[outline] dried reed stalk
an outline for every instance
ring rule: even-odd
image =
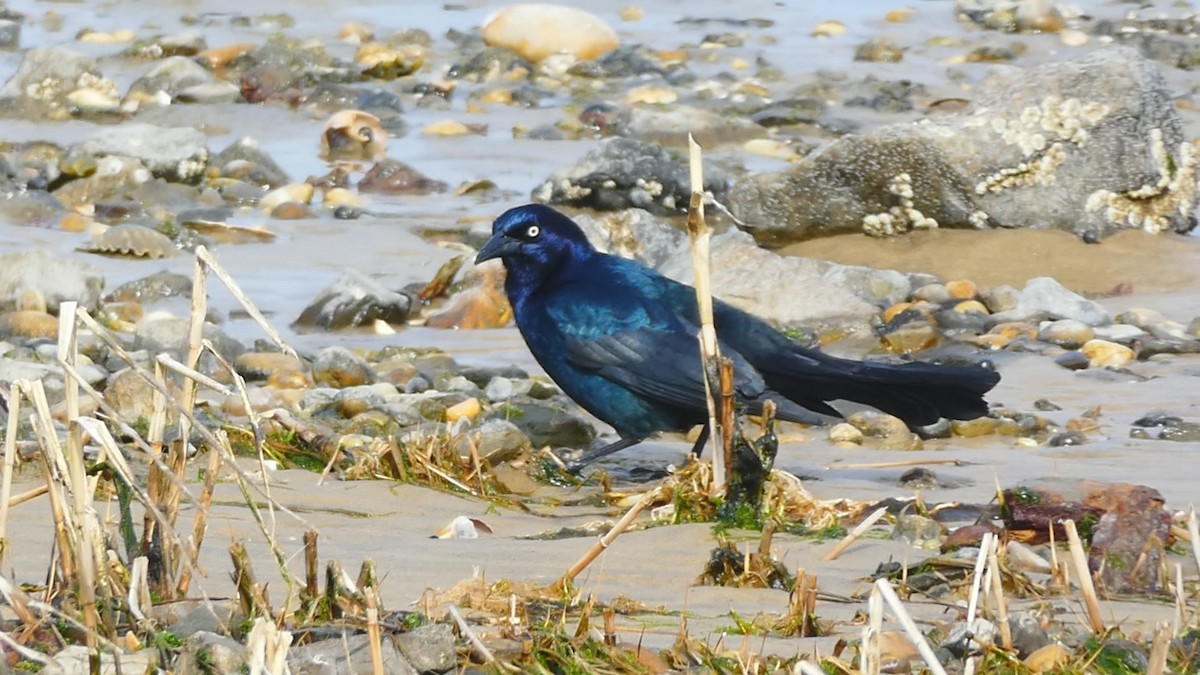
[[[1163,675],[1166,671],[1166,665],[1170,643],[1171,633],[1169,626],[1166,622],[1160,622],[1156,628],[1149,657],[1147,675]]]
[[[1080,590],[1083,596],[1091,628],[1096,633],[1103,633],[1105,629],[1105,624],[1102,616],[1087,559],[1082,543],[1077,532],[1076,525],[1073,520],[1067,520],[1064,525],[1068,538],[1069,547],[1072,559],[1079,581]]]
[[[448,606],[448,612],[453,619],[463,637],[468,641],[476,655],[485,663],[496,663],[496,658],[462,617],[457,608],[453,603]]]
[[[717,360],[720,356],[714,323],[710,276],[710,232],[704,217],[704,202],[703,169],[701,148],[689,133],[688,138],[691,195],[687,219],[687,228],[691,243],[695,289],[697,298],[700,327],[699,337],[709,419],[710,444],[712,445],[713,479],[711,486],[714,496],[724,494],[727,480],[728,464],[713,386],[717,381]]]
[[[946,672],[926,639],[919,629],[886,579],[877,579],[874,586],[879,590],[884,600],[889,606],[897,617],[909,638],[917,648],[930,671],[935,675],[946,675]]]
[[[1200,571],[1200,527],[1194,505],[1189,507],[1187,522],[1187,530],[1193,555],[1199,571]]]
[[[385,675],[385,671],[382,654],[380,625],[379,620],[378,602],[375,590],[371,588],[364,588],[363,592],[366,609],[366,617],[370,649],[372,660],[373,675]]]
[[[259,617],[255,621],[248,637],[247,646],[249,675],[284,675],[289,672],[286,663],[288,649],[292,641],[291,633],[280,630],[269,620]]]
[[[883,602],[881,593],[878,588],[873,588],[868,600],[868,623],[864,626],[860,652],[860,669],[863,675],[880,675],[882,660],[882,646],[881,642],[883,615]]]
[[[871,514],[861,522],[850,532],[832,549],[822,559],[828,561],[834,560],[838,557],[851,545],[877,522],[887,513],[886,507],[881,507]]]
[[[991,571],[991,591],[996,610],[996,617],[1001,637],[1001,646],[1007,651],[1013,651],[1013,642],[1011,628],[1008,621],[1007,608],[1007,601],[1004,595],[1002,574],[999,566],[998,553],[999,539],[994,537],[989,552],[988,564]]]
[[[14,504],[11,496],[13,475],[15,470],[17,453],[16,438],[19,431],[21,391],[17,383],[10,383],[9,387],[8,400],[8,416],[4,446],[3,472],[0,476],[0,569],[5,569],[9,543],[7,537],[7,527],[10,511]]]
[[[988,556],[994,537],[994,533],[986,532],[982,538],[978,555],[973,568],[973,580],[969,597],[966,619],[969,625],[976,617],[981,586],[983,579],[983,570],[988,560]]]
[[[640,513],[645,508],[656,501],[661,493],[661,488],[655,488],[647,493],[623,515],[621,519],[588,550],[552,587],[557,592],[564,592],[579,574],[617,538],[621,535]]]
[[[204,479],[204,483],[199,497],[196,501],[196,510],[193,522],[192,533],[188,543],[187,565],[180,571],[179,580],[176,587],[180,596],[186,596],[190,588],[193,570],[198,569],[199,564],[198,559],[207,529],[207,522],[217,478],[220,472],[223,462],[221,453],[210,449]]]

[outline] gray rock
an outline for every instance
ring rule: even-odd
[[[388,289],[355,269],[347,269],[338,280],[322,291],[303,311],[295,322],[296,326],[331,330],[372,325],[377,319],[392,324],[402,324],[407,319],[413,300],[408,296]]]
[[[57,197],[42,190],[31,190],[10,194],[19,188],[8,180],[0,179],[0,189],[4,189],[5,198],[0,201],[0,219],[9,224],[32,226],[47,226],[56,225],[66,213],[66,207]],[[58,167],[54,166],[51,171],[56,178],[58,174]]]
[[[119,285],[104,298],[108,302],[121,302],[136,301],[143,304],[169,298],[190,295],[192,291],[192,279],[184,275],[165,271],[161,271],[151,275]]]
[[[210,673],[241,673],[247,666],[246,658],[247,650],[245,646],[233,639],[213,632],[200,631],[192,634],[185,640],[176,662],[175,671],[178,675],[206,675]]]
[[[954,625],[946,638],[940,646],[946,649],[955,656],[960,659],[972,654],[978,654],[994,643],[996,635],[996,626],[986,619],[976,619],[970,623],[959,623]]]
[[[509,421],[516,425],[529,439],[535,448],[549,447],[586,448],[596,436],[595,430],[587,420],[570,410],[547,401],[515,401],[507,405],[505,412]]]
[[[100,674],[105,675],[114,675],[118,672],[135,673],[156,672],[160,666],[158,649],[144,649],[137,652],[122,652],[120,656],[121,671],[117,670],[115,655],[102,650],[100,657]],[[39,672],[45,675],[83,675],[92,672],[89,667],[89,648],[85,645],[69,645],[50,658],[50,663],[43,667]]]
[[[1009,629],[1012,636],[1013,645],[1021,658],[1025,658],[1034,652],[1050,643],[1051,639],[1046,630],[1042,627],[1041,622],[1034,614],[1027,612],[1018,612],[1008,616]]]
[[[292,675],[351,675],[373,672],[370,639],[365,633],[315,642],[307,645],[291,648],[288,653],[288,666]],[[381,647],[384,672],[390,675],[416,675],[419,671],[413,668],[397,648],[393,638],[384,637],[381,641]]]
[[[33,119],[64,119],[70,115],[69,95],[76,90],[86,87],[103,91],[111,95],[116,96],[115,86],[101,75],[97,60],[70,50],[58,48],[34,48],[26,51],[16,73],[0,89],[0,106],[10,114]]]
[[[915,227],[1039,226],[1096,234],[1135,226],[1151,231],[1190,228],[1189,217],[1196,200],[1194,151],[1184,144],[1183,128],[1164,81],[1154,64],[1128,48],[1110,47],[1071,61],[1050,63],[1025,70],[1003,69],[976,88],[978,96],[971,111],[882,127],[861,135],[847,135],[816,151],[785,172],[754,175],[741,180],[730,190],[731,209],[761,243],[775,244],[839,232],[899,233]]]
[[[931,518],[915,514],[907,514],[900,517],[893,529],[891,536],[893,540],[905,541],[914,546],[924,546],[931,545],[935,547],[940,543],[942,535],[941,525]]]
[[[690,251],[688,237],[683,231],[659,220],[643,209],[630,209],[593,216],[581,214],[572,218],[583,230],[592,244],[600,251],[635,260],[655,269],[681,252]]]
[[[450,626],[445,624],[427,624],[408,632],[393,636],[399,649],[414,669],[422,673],[440,673],[454,668],[456,661],[455,641],[453,632]]]
[[[206,104],[230,104],[237,103],[241,98],[241,91],[235,84],[228,82],[205,82],[182,88],[175,94],[173,101],[179,103]]]
[[[182,362],[186,359],[191,320],[176,317],[147,318],[138,325],[132,348],[148,350],[151,354],[167,353]],[[215,351],[231,365],[239,355],[246,351],[246,347],[213,324],[205,322],[202,331],[202,337],[211,342]],[[212,355],[205,353],[200,360],[200,370],[207,374],[223,369]]]
[[[90,264],[57,256],[44,249],[33,249],[0,257],[0,308],[13,309],[21,295],[27,291],[37,292],[45,299],[48,310],[55,314],[62,302],[73,300],[78,302],[80,306],[93,312],[97,309],[105,281],[100,272]]]
[[[491,419],[482,423],[476,431],[476,447],[481,458],[485,459],[493,465],[516,458],[523,452],[529,450],[531,446],[529,439],[516,425],[509,421],[502,419]]]
[[[375,374],[365,360],[343,347],[337,346],[330,346],[321,350],[313,362],[312,369],[314,379],[317,384],[341,388],[373,383],[376,379]]]
[[[114,374],[104,391],[105,402],[114,408],[121,421],[131,424],[136,423],[140,420],[149,420],[153,414],[153,387],[130,367]]]
[[[261,148],[256,140],[247,137],[238,140],[228,146],[211,159],[210,165],[218,170],[221,176],[236,178],[250,182],[265,188],[275,188],[289,183],[290,179],[287,173]]]
[[[138,160],[154,175],[172,181],[193,182],[202,177],[207,166],[209,157],[205,135],[199,130],[189,127],[163,127],[151,124],[131,122],[103,129],[90,138],[75,144],[69,150],[64,162],[70,162],[75,157],[94,157],[98,159],[110,156],[125,157]]]
[[[147,72],[130,86],[127,96],[137,95],[152,96],[162,92],[172,97],[184,89],[197,85],[212,83],[216,80],[212,73],[194,60],[185,56],[172,56],[158,62]]]
[[[1099,304],[1067,289],[1052,277],[1037,277],[1028,281],[1023,289],[1018,294],[1016,307],[1010,310],[994,314],[992,318],[995,322],[1036,320],[1040,318],[1057,319],[1072,319],[1091,326],[1101,326],[1110,324],[1112,320],[1108,312]]]
[[[711,244],[711,278],[714,295],[746,311],[778,324],[794,327],[802,326],[820,329],[864,329],[878,312],[878,306],[892,304],[908,297],[911,287],[909,278],[900,272],[842,265],[808,258],[784,257],[758,247],[747,233],[731,230],[713,238]],[[693,276],[690,251],[685,249],[661,266],[659,272],[684,283],[692,284]]]
[[[19,22],[3,18],[0,22],[0,49],[10,50],[15,49],[19,46],[21,30],[21,25]]]
[[[672,215],[686,211],[690,194],[688,169],[685,162],[678,160],[662,148],[628,138],[611,138],[603,141],[576,165],[556,172],[542,185],[533,191],[533,200],[546,203],[591,208],[601,211],[641,208],[657,214]],[[728,182],[725,172],[708,162],[705,167],[705,187],[720,199],[724,198]]]
[[[515,388],[511,379],[504,377],[494,377],[488,383],[485,389],[485,395],[489,401],[493,402],[509,400],[514,394]]]
[[[1085,343],[1095,337],[1095,332],[1087,323],[1074,319],[1062,319],[1045,324],[1040,327],[1037,338],[1042,341],[1052,343],[1067,349],[1078,349]]]

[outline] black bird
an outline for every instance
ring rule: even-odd
[[[604,456],[636,444],[661,431],[682,431],[707,421],[707,408],[698,339],[699,319],[694,288],[665,277],[634,261],[597,252],[574,221],[548,206],[533,204],[510,209],[494,220],[492,237],[477,254],[476,263],[501,258],[507,272],[505,289],[521,333],[534,357],[562,390],[585,409],[617,430],[618,441],[589,452],[570,466],[575,471]],[[812,424],[842,415],[826,402],[841,399],[867,404],[901,419],[911,427],[925,426],[942,418],[973,419],[989,412],[983,395],[1000,381],[997,372],[979,367],[953,367],[919,363],[892,364],[841,359],[800,346],[758,318],[714,298],[714,323],[723,355],[734,360],[735,396],[752,413],[760,412],[766,399],[776,401],[779,419]],[[701,452],[706,435],[703,431],[693,452]]]

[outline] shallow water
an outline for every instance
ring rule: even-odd
[[[513,124],[533,125],[567,117],[561,109],[520,110],[494,106],[484,115],[467,115],[461,94],[447,111],[407,109],[408,135],[391,139],[388,153],[451,185],[485,177],[499,184],[501,195],[483,198],[442,195],[372,200],[374,216],[355,221],[269,221],[247,213],[238,221],[264,225],[280,234],[271,244],[216,247],[216,256],[289,341],[306,351],[337,343],[353,347],[400,345],[441,347],[467,363],[513,364],[536,368],[514,329],[468,332],[407,328],[393,336],[296,334],[287,327],[309,300],[348,267],[386,275],[399,284],[426,280],[456,251],[427,243],[416,231],[477,225],[524,199],[542,179],[592,149],[593,141],[553,142],[511,139]],[[1130,421],[1158,407],[1195,420],[1200,399],[1200,356],[1160,357],[1130,368],[1155,379],[1137,383],[1063,371],[1044,358],[1013,356],[997,360],[1003,379],[992,399],[1023,411],[1047,397],[1065,408],[1049,416],[1061,423],[1099,404],[1103,429],[1084,447],[1026,449],[998,437],[932,442],[919,452],[833,449],[818,431],[782,447],[780,467],[813,478],[807,485],[819,497],[876,500],[910,493],[894,485],[900,470],[839,467],[873,462],[957,459],[963,466],[933,466],[947,486],[925,494],[927,502],[987,503],[996,481],[1006,486],[1036,478],[1123,480],[1154,486],[1174,509],[1196,500],[1200,457],[1190,445],[1127,439]],[[302,522],[278,515],[280,542],[293,555],[306,525],[320,529],[323,558],[336,557],[349,567],[365,556],[379,563],[386,605],[396,609],[415,601],[427,587],[447,588],[479,569],[488,577],[552,581],[591,544],[591,540],[529,542],[514,537],[613,515],[570,508],[551,518],[489,508],[485,502],[430,490],[372,482],[325,482],[301,471],[276,474],[274,493],[286,506],[303,507]],[[1082,50],[1061,48],[1053,37],[980,34],[954,22],[951,0],[917,3],[918,15],[906,25],[885,24],[881,16],[899,4],[878,0],[835,3],[709,0],[645,3],[646,19],[634,24],[618,22],[613,2],[574,2],[612,21],[624,39],[669,50],[729,27],[676,25],[682,17],[760,17],[775,20],[773,28],[749,29],[746,46],[723,54],[713,73],[734,56],[763,56],[793,78],[820,68],[925,82],[935,94],[958,96],[991,66],[959,65],[960,84],[949,81],[944,60],[963,50],[922,46],[930,35],[964,35],[975,43],[1006,44],[1020,40],[1031,50],[1019,63],[1068,57]],[[1031,276],[1052,275],[1078,290],[1101,295],[1127,283],[1133,293],[1103,300],[1113,310],[1147,305],[1184,324],[1200,312],[1200,241],[1128,232],[1092,247],[1059,232],[924,232],[888,242],[844,236],[796,245],[788,253],[1018,286]],[[622,538],[589,571],[582,587],[607,599],[618,594],[693,614],[692,631],[700,636],[728,625],[727,613],[783,612],[786,593],[690,587],[714,543],[708,526],[682,526],[631,533]],[[230,0],[141,3],[102,2],[50,3],[19,0],[8,5],[34,18],[24,31],[23,45],[71,44],[77,30],[131,28],[141,34],[182,32],[181,14],[209,14],[217,23],[203,28],[210,46],[265,39],[272,29],[231,29],[224,17],[247,6]],[[322,119],[280,106],[177,106],[140,117],[163,124],[203,125],[214,151],[243,136],[252,136],[297,180],[327,171],[316,155]],[[435,50],[445,54],[445,30],[471,28],[502,3],[468,2],[446,10],[441,2],[270,2],[253,3],[255,14],[286,12],[298,22],[288,33],[316,37],[344,57],[354,50],[335,42],[336,29],[349,20],[370,23],[380,37],[402,28],[424,28],[438,40]],[[776,547],[788,566],[820,574],[822,591],[849,595],[880,561],[926,555],[893,542],[867,538],[836,563],[818,562],[828,545],[780,535]],[[81,235],[0,223],[0,254],[40,245],[102,268],[111,286],[163,269],[190,274],[192,262],[185,256],[154,262],[116,260],[74,252]],[[222,504],[215,508],[202,561],[209,574],[201,585],[213,596],[228,593],[226,545],[235,538],[261,539],[233,489],[222,485]],[[21,581],[36,581],[45,568],[50,535],[43,501],[14,510],[11,537],[22,544],[8,562]],[[48,138],[64,144],[95,131],[86,123],[41,124],[4,120],[0,136],[9,140]],[[900,65],[853,63],[854,45],[882,34],[911,47]],[[459,513],[486,519],[498,534],[473,541],[439,541],[428,537]],[[681,461],[688,444],[672,437],[614,459],[617,467]],[[487,135],[454,139],[421,137],[422,126],[445,117],[489,124]],[[648,646],[671,643],[676,619],[649,616],[639,624],[623,617],[631,641],[645,629]],[[809,36],[812,25],[835,17],[848,24],[847,36],[822,42]],[[150,65],[108,59],[103,69],[125,86]],[[1137,625],[1171,615],[1169,606],[1113,609]],[[782,162],[725,151],[755,171],[780,169]],[[821,618],[847,619],[861,606],[821,603]],[[259,336],[249,320],[231,318],[225,328],[243,340]],[[227,316],[235,303],[213,283],[212,305]],[[261,576],[274,579],[265,546],[253,546]],[[50,10],[64,17],[62,29],[48,33],[38,18]],[[19,56],[0,53],[0,78],[15,69]],[[82,52],[109,55],[121,48],[77,45]],[[780,649],[809,651],[814,641],[793,641]],[[1192,136],[1198,128],[1196,114],[1181,110]],[[1182,74],[1168,73],[1179,92],[1189,91]]]

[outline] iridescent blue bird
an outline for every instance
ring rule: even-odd
[[[699,318],[694,288],[665,277],[634,261],[598,252],[573,220],[549,207],[533,204],[509,209],[494,221],[492,237],[477,254],[476,263],[501,258],[506,269],[505,289],[519,329],[534,357],[560,388],[578,404],[615,429],[619,440],[586,453],[570,467],[575,470],[663,431],[684,431],[708,419],[698,340]],[[752,413],[760,412],[766,399],[776,401],[779,419],[817,425],[841,414],[827,402],[842,399],[869,405],[904,420],[911,427],[929,425],[942,418],[971,419],[988,413],[984,396],[1000,379],[995,371],[980,367],[956,367],[919,363],[896,364],[842,359],[796,344],[761,319],[714,298],[714,320],[722,354],[734,360],[735,396]],[[693,451],[700,452],[706,436],[703,432]]]

